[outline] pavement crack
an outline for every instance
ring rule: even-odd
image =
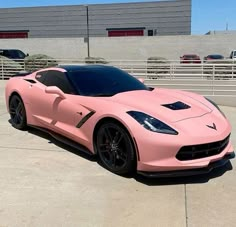
[[[37,148],[33,148],[19,147],[14,147],[0,146],[0,148],[6,149],[10,149],[25,150],[32,150],[45,151],[45,149]],[[56,151],[58,150],[52,149],[47,149],[47,151]]]
[[[7,112],[0,114],[0,116],[3,116],[7,114]]]
[[[187,204],[188,206],[187,201],[187,191],[186,186],[187,188],[186,184],[184,184],[184,188],[185,200],[185,215],[186,223],[186,227],[188,227],[188,209]]]

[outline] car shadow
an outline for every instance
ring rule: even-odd
[[[215,169],[214,169],[210,172],[206,174],[196,175],[192,176],[178,177],[158,178],[151,178],[145,177],[141,175],[137,174],[135,174],[134,178],[136,181],[149,186],[155,186],[170,185],[189,184],[195,184],[206,183],[211,180],[215,178],[217,178],[221,176],[227,172],[233,169],[233,167],[230,161],[223,166]]]
[[[223,166],[213,170],[209,173],[200,175],[189,176],[183,177],[178,177],[156,178],[151,178],[143,176],[137,173],[134,173],[129,175],[123,176],[119,176],[129,179],[134,179],[138,182],[149,186],[159,186],[170,185],[189,184],[193,184],[206,183],[212,179],[217,178],[221,176],[227,172],[233,169],[233,167],[230,161]],[[91,155],[80,150],[70,146],[56,139],[48,133],[44,131],[42,131],[36,128],[28,127],[26,131],[31,134],[38,136],[46,140],[48,140],[48,143],[52,143],[59,147],[76,155],[83,158],[93,162],[97,162],[98,164],[104,168],[105,172],[110,170],[105,169],[97,157],[97,155]],[[9,123],[11,123],[10,121],[9,119]]]
[[[28,128],[27,129],[28,133],[38,136],[46,140],[48,140],[48,143],[52,143],[61,148],[72,153],[90,161],[96,162],[97,160],[97,156],[92,154],[91,155],[87,153],[68,145],[56,139],[48,133],[35,128],[30,128],[32,127]]]

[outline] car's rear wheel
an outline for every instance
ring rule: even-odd
[[[10,100],[9,105],[9,109],[10,113],[11,121],[12,126],[18,129],[22,130],[26,128],[27,126],[26,113],[24,104],[21,98],[17,95],[13,95]]]
[[[108,122],[102,124],[97,131],[97,135],[95,139],[95,145],[101,161],[105,168],[106,168],[112,172],[118,174],[127,174],[133,172],[135,168],[136,161],[136,157],[134,148],[133,143],[129,134],[122,125],[112,121]]]

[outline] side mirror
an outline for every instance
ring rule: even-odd
[[[28,57],[29,55],[27,52],[26,56]]]
[[[55,94],[62,98],[63,99],[65,99],[66,98],[64,92],[62,90],[55,86],[50,86],[45,88],[45,93],[50,94]]]

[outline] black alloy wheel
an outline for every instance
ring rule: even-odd
[[[26,117],[26,113],[24,104],[21,98],[17,95],[13,95],[10,100],[9,104],[9,108],[10,112],[11,122],[12,126],[18,129],[22,130],[26,128],[27,124]]]
[[[126,130],[120,125],[114,122],[107,122],[102,124],[98,130],[95,145],[101,161],[104,166],[109,170],[114,173],[119,174],[127,174],[133,172],[135,168],[136,160],[136,156],[133,144],[131,140],[130,136]]]

